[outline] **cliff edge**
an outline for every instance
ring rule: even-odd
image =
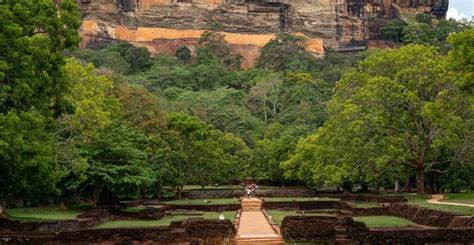
[[[83,13],[83,24],[80,31],[83,38],[83,47],[101,39],[126,40],[138,46],[145,46],[153,53],[168,53],[173,54],[178,47],[187,46],[192,50],[202,32],[211,29],[217,29],[222,32],[235,51],[243,55],[243,66],[249,67],[259,55],[259,50],[279,32],[290,32],[307,37],[307,49],[316,55],[322,55],[325,47],[341,48],[345,50],[359,50],[367,47],[367,41],[377,38],[380,28],[389,20],[398,17],[402,12],[419,13],[428,13],[434,18],[444,18],[448,7],[448,0],[95,0],[77,0]]]

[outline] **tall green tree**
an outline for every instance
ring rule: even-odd
[[[83,156],[87,159],[89,166],[86,172],[87,180],[84,184],[90,187],[93,204],[96,205],[102,191],[105,188],[117,194],[128,192],[151,186],[156,179],[156,174],[151,168],[146,149],[148,144],[146,136],[138,130],[132,127],[128,126],[126,122],[116,120],[108,127],[96,134],[89,144],[84,144],[81,150]]]
[[[206,31],[205,30],[198,41],[198,45],[196,51],[196,60],[198,64],[204,64],[213,63],[217,61],[222,65],[228,70],[239,69],[241,64],[241,56],[237,54],[233,54],[231,50],[230,44],[225,41],[225,36],[217,32],[211,31]]]
[[[456,75],[458,75],[458,81],[461,87],[473,97],[474,97],[474,32],[474,28],[470,28],[462,32],[457,33],[449,36],[448,41],[452,49],[451,50],[448,55],[448,63],[451,69],[456,72]]]
[[[251,174],[259,179],[268,180],[272,182],[284,185],[289,180],[298,179],[284,176],[285,169],[281,166],[283,161],[287,161],[291,153],[293,152],[300,137],[307,135],[308,131],[306,127],[291,125],[286,126],[279,123],[273,123],[268,126],[263,138],[257,142],[252,151],[251,160],[250,158],[251,165],[249,166]]]
[[[241,138],[248,144],[252,145],[259,136],[264,126],[260,119],[252,115],[245,103],[246,97],[244,92],[231,88],[219,88],[212,91],[192,91],[170,88],[164,91],[164,95],[168,98],[172,105],[172,110],[186,112],[197,117],[202,121],[210,123],[215,127],[225,133],[232,133]]]
[[[179,194],[185,184],[194,183],[203,186],[224,181],[229,181],[236,177],[239,172],[238,167],[243,165],[248,154],[248,149],[241,139],[230,134],[225,134],[206,123],[201,122],[198,118],[181,113],[172,113],[168,115],[167,124],[169,139],[172,140],[169,144],[173,152],[174,157],[169,159],[175,163],[169,166],[168,173],[173,175],[176,181]]]
[[[64,49],[73,48],[77,46],[79,42],[77,31],[80,25],[80,15],[73,0],[62,1],[61,6],[56,6],[52,1],[46,0],[35,1],[29,0],[27,1],[4,1],[0,6],[0,53],[2,54],[0,62],[0,78],[2,82],[0,93],[0,112],[4,113],[11,110],[26,111],[34,107],[43,112],[48,112],[52,109],[59,110],[61,105],[61,94],[66,88],[66,82],[62,79],[61,66],[65,63],[62,53]]]
[[[117,73],[128,75],[148,70],[153,65],[149,50],[143,47],[137,47],[127,42],[121,42],[116,44],[108,44],[105,46],[98,49],[83,49],[72,52],[70,52],[71,55],[87,62],[91,62],[98,68],[102,68],[109,69]]]
[[[72,196],[79,200],[78,188],[87,180],[86,173],[88,166],[87,159],[81,153],[81,145],[90,143],[99,132],[110,126],[113,121],[120,116],[122,108],[113,94],[113,82],[105,76],[96,74],[98,71],[90,64],[85,66],[76,59],[72,58],[67,60],[63,68],[64,78],[69,84],[69,89],[64,94],[64,99],[71,108],[67,113],[63,113],[57,120],[56,135],[56,161],[64,172],[64,176],[59,184],[62,188],[63,192],[63,197],[67,199]],[[72,193],[76,195],[67,195]]]
[[[262,48],[261,53],[255,67],[277,71],[309,72],[315,68],[316,58],[305,49],[304,38],[299,37],[284,33],[279,33],[277,37],[269,42]]]
[[[256,85],[251,88],[249,94],[249,98],[251,105],[254,109],[255,112],[260,112],[263,116],[263,120],[266,126],[269,121],[269,117],[275,118],[277,115],[277,107],[279,107],[281,96],[282,82],[280,76],[277,74],[271,74],[270,76],[264,77],[258,81]]]
[[[287,73],[283,78],[283,82],[281,100],[282,108],[279,118],[279,122],[286,125],[302,125],[310,129],[316,128],[322,125],[325,121],[327,117],[326,106],[331,96],[331,87],[327,82],[319,79],[314,79],[309,73]]]
[[[52,123],[36,110],[32,110],[19,113],[13,112],[9,112],[0,116],[0,184],[1,182],[0,193],[2,198],[8,204],[15,204],[21,199],[26,206],[29,201],[34,202],[39,202],[58,193],[58,190],[55,185],[60,179],[62,174],[58,165],[55,159],[55,146],[54,135],[49,131],[48,122]]]
[[[63,51],[77,46],[80,40],[77,31],[80,25],[80,14],[74,1],[70,0],[62,1],[61,5],[55,5],[52,1],[46,0],[35,1],[31,0],[19,1],[7,0],[0,5],[0,123],[1,132],[0,137],[0,181],[5,189],[0,192],[3,197],[15,198],[28,196],[31,200],[35,197],[47,198],[48,193],[57,190],[50,186],[59,179],[58,167],[54,159],[55,154],[53,129],[54,119],[69,107],[64,99],[64,93],[68,88],[68,84],[63,75],[61,67],[64,63]]]
[[[397,43],[402,41],[404,33],[403,31],[407,24],[405,21],[398,19],[392,19],[394,20],[389,20],[386,25],[380,28],[380,36],[382,39],[389,40],[393,41]]]
[[[152,64],[149,50],[144,47],[136,47],[131,44],[127,42],[122,42],[109,48],[108,49],[117,53],[129,64],[130,64],[130,68],[129,73],[134,73],[146,70],[150,68]]]
[[[444,171],[439,169],[442,149],[448,148],[455,152],[451,147],[456,142],[462,141],[464,134],[470,132],[465,122],[472,120],[472,108],[456,82],[455,77],[447,68],[446,59],[438,54],[434,48],[417,45],[411,45],[395,50],[386,50],[373,55],[359,64],[357,68],[345,74],[343,79],[338,83],[335,95],[330,104],[330,118],[323,129],[307,141],[302,141],[289,164],[289,168],[300,159],[315,166],[314,179],[325,173],[320,170],[330,170],[336,175],[344,175],[358,163],[383,172],[398,165],[403,165],[416,170],[417,180],[417,191],[421,194],[425,194],[425,173],[432,171]],[[348,149],[342,142],[353,142]],[[309,149],[315,149],[314,154],[307,154]],[[452,154],[448,161],[456,162]],[[330,156],[339,155],[340,161]]]

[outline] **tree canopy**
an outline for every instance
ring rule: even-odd
[[[458,158],[466,155],[465,149],[473,146],[466,141],[466,137],[472,133],[469,126],[472,119],[472,107],[467,97],[463,96],[461,87],[457,84],[455,74],[449,69],[446,57],[439,55],[434,48],[420,45],[410,45],[398,49],[381,51],[369,57],[354,69],[346,73],[337,85],[334,96],[329,105],[329,121],[313,135],[300,142],[294,155],[284,165],[288,170],[287,175],[296,175],[314,183],[340,184],[362,173],[364,178],[381,178],[385,174],[398,171],[400,165],[415,169],[417,177],[417,189],[420,194],[425,194],[425,173],[432,171],[442,172],[447,169],[437,168],[443,163],[454,165],[463,164],[467,159]],[[311,177],[304,172],[309,169],[313,169]]]
[[[97,206],[102,195],[111,194],[121,198],[161,198],[165,190],[174,189],[179,197],[185,185],[209,185],[235,183],[250,176],[275,185],[305,184],[312,187],[331,186],[353,190],[358,187],[365,191],[402,182],[409,187],[412,179],[416,178],[418,193],[472,189],[474,125],[473,121],[474,33],[470,25],[449,20],[434,21],[426,15],[415,16],[412,20],[392,20],[382,29],[381,37],[396,43],[395,48],[354,53],[339,53],[328,48],[321,58],[305,49],[305,39],[299,35],[281,33],[263,47],[255,65],[248,69],[241,69],[241,59],[222,33],[205,30],[195,47],[180,46],[173,55],[151,55],[148,49],[109,39],[83,49],[75,49],[79,43],[80,14],[74,0],[64,0],[58,5],[49,0],[6,1],[0,4],[0,200],[10,206],[61,202],[68,203],[87,202]]]

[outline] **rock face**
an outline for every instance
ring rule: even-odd
[[[124,40],[150,49],[152,53],[168,52],[173,54],[179,46],[185,45],[193,49],[202,31],[217,27],[226,36],[226,40],[232,45],[235,51],[241,53],[244,58],[244,67],[253,63],[261,47],[279,32],[291,32],[306,36],[308,49],[315,54],[323,54],[323,46],[340,47],[365,47],[367,40],[377,37],[380,27],[403,11],[409,11],[417,13],[428,13],[437,18],[445,17],[449,0],[77,0],[81,6],[84,16],[84,21],[81,29],[84,45],[98,38],[106,38]]]

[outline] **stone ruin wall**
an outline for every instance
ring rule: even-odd
[[[250,67],[259,55],[260,49],[279,32],[289,32],[306,37],[308,50],[316,55],[323,55],[324,47],[367,46],[366,41],[377,37],[380,27],[403,11],[419,13],[424,12],[439,18],[444,17],[447,9],[447,0],[77,0],[81,6],[84,18],[81,31],[84,46],[93,40],[102,39],[124,40],[149,49],[152,54],[163,53],[174,54],[178,47],[185,45],[193,50],[202,32],[216,25],[231,45],[234,51],[243,55],[243,67]]]

